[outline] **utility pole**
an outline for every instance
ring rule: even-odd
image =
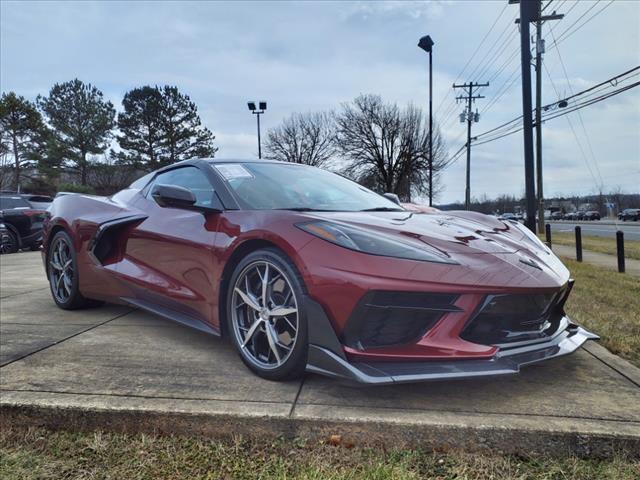
[[[460,113],[460,122],[462,123],[467,122],[467,141],[466,145],[467,149],[466,176],[465,203],[465,207],[468,211],[470,208],[470,166],[471,144],[471,124],[479,121],[480,116],[476,109],[475,115],[472,111],[472,103],[477,99],[481,99],[486,97],[479,95],[474,95],[473,92],[474,86],[476,88],[489,86],[489,83],[480,84],[477,82],[470,82],[459,85],[457,84],[453,84],[453,89],[463,88],[466,95],[463,95],[456,97],[456,102],[462,101],[466,101],[467,105],[464,112]]]
[[[565,16],[554,11],[551,15],[542,16],[542,2],[538,0],[537,5],[536,28],[536,61],[535,65],[536,77],[536,100],[535,115],[536,137],[536,169],[537,189],[538,211],[538,231],[542,233],[545,229],[544,209],[543,180],[542,143],[542,120],[541,116],[542,96],[542,54],[545,53],[545,42],[542,36],[542,26],[544,21],[561,19]]]
[[[533,134],[531,84],[531,56],[529,47],[530,41],[530,23],[535,20],[538,15],[540,0],[529,0],[525,1],[509,0],[509,4],[519,3],[520,17],[521,70],[522,74],[522,100],[523,122],[525,175],[526,214],[525,223],[527,227],[535,233],[536,229],[536,208],[533,149]]]
[[[542,127],[541,123],[542,71],[542,58],[543,48],[541,12],[542,6],[542,2],[538,0],[537,5],[536,36],[536,62],[535,66],[536,76],[536,102],[535,113],[536,135],[536,166],[537,188],[538,212],[538,231],[543,232],[545,228],[544,213],[543,179],[542,168]]]
[[[508,0],[510,4],[519,4],[520,18],[515,20],[520,26],[521,52],[524,150],[525,168],[525,185],[527,216],[525,220],[527,227],[536,233],[536,210],[538,210],[538,227],[541,232],[544,228],[544,199],[543,192],[541,114],[542,62],[542,53],[544,53],[544,41],[541,34],[542,21],[562,19],[564,15],[557,15],[554,11],[552,15],[542,16],[542,0]],[[531,57],[529,45],[530,29],[530,23],[536,21],[536,107],[535,111],[536,141],[536,167],[534,172],[533,149],[533,122],[530,114],[532,110],[531,93]],[[536,186],[537,182],[537,201],[536,200]],[[538,181],[533,180],[535,175]]]

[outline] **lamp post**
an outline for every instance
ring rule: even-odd
[[[433,168],[433,127],[432,104],[432,48],[434,43],[430,36],[426,35],[419,39],[418,47],[429,53],[429,206],[432,206],[433,194],[432,190]]]
[[[258,145],[258,156],[261,160],[261,143],[260,120],[260,115],[266,111],[267,107],[267,101],[260,101],[258,102],[252,101],[247,102],[248,108],[257,118],[257,123]],[[259,105],[256,107],[256,103]]]

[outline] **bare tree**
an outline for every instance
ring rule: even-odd
[[[269,131],[265,147],[265,158],[296,163],[300,163],[315,166],[326,166],[335,154],[335,138],[333,117],[329,112],[304,113],[294,113],[283,121],[281,125]]]
[[[89,183],[99,195],[110,195],[115,193],[120,190],[125,188],[141,175],[142,171],[137,169],[133,166],[119,163],[115,157],[104,154],[102,161],[98,161],[97,157],[92,158],[89,166],[88,177]]]
[[[404,201],[410,201],[412,195],[428,195],[429,191],[428,179],[429,169],[429,135],[428,128],[422,110],[410,104],[402,110],[397,104],[384,103],[381,97],[376,95],[361,95],[352,102],[343,104],[342,110],[336,117],[336,139],[338,151],[349,163],[344,170],[344,174],[376,191],[397,193]],[[448,164],[443,141],[439,131],[434,129],[433,142],[433,175],[434,197],[438,190],[439,175]]]

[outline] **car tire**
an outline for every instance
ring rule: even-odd
[[[2,234],[2,238],[0,240],[0,254],[9,254],[16,253],[19,249],[19,245],[18,238],[14,232],[8,230]]]
[[[79,287],[79,280],[77,260],[77,255],[71,238],[65,231],[60,231],[54,235],[49,244],[46,269],[52,295],[57,306],[66,310],[73,310],[77,309],[94,307],[104,304],[102,302],[84,297],[80,292]]]
[[[270,380],[284,381],[299,378],[305,371],[308,353],[308,327],[303,302],[305,291],[304,283],[295,266],[287,256],[275,248],[265,248],[250,253],[238,263],[231,276],[226,298],[226,329],[236,350],[247,367],[260,377]],[[266,290],[262,285],[266,276],[267,283]]]

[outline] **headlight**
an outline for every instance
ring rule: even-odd
[[[370,232],[359,228],[337,224],[325,221],[313,221],[304,223],[296,224],[297,227],[315,236],[345,248],[368,254],[414,260],[452,264],[458,264],[455,261],[439,253],[429,251],[427,246],[419,248],[385,236],[382,234]]]

